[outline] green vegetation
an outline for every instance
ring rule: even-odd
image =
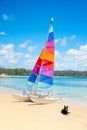
[[[0,74],[4,73],[8,75],[19,75],[26,76],[30,74],[31,70],[27,70],[23,68],[13,68],[15,69],[9,68],[0,68]],[[56,76],[68,76],[71,77],[69,76],[74,77],[87,77],[87,71],[78,71],[68,70],[66,71],[55,71],[54,74]]]
[[[8,75],[21,75],[25,76],[30,74],[31,70],[27,70],[23,68],[16,68],[12,69],[10,68],[6,69],[4,68],[0,68],[0,74],[4,73]]]
[[[56,76],[63,76],[76,77],[87,77],[87,71],[78,71],[68,70],[66,71],[55,71],[54,74]]]

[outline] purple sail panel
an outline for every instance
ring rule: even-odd
[[[39,67],[35,65],[32,71],[35,75],[38,75],[40,67]]]
[[[48,68],[44,66],[42,66],[41,69],[40,74],[46,75],[52,77],[53,77],[54,73],[53,70]]]
[[[47,40],[46,45],[46,47],[54,47],[54,40]]]

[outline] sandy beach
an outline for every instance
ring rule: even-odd
[[[0,130],[87,130],[87,107],[85,107],[77,105],[66,103],[64,101],[57,103],[50,104],[44,105],[39,105],[29,102],[21,102],[16,100],[11,96],[13,95],[7,94],[0,94]],[[69,110],[70,114],[66,115],[61,114],[61,112],[60,112],[64,105],[64,104],[69,106]]]

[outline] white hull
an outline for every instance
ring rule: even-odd
[[[25,95],[26,96],[19,94],[13,94],[12,96],[16,99],[20,101],[28,102],[29,101],[30,103],[31,100],[29,96]]]
[[[61,100],[62,99],[56,98],[46,97],[42,97],[31,95],[30,94],[30,98],[34,103],[43,104],[48,104],[57,102]]]
[[[30,95],[31,96],[37,96],[41,94],[36,93],[32,92],[34,93],[27,93],[24,95],[20,93],[15,93],[12,95],[14,99],[15,98],[17,100],[27,102],[32,102]]]

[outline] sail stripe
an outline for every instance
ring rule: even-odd
[[[37,77],[38,76],[33,73],[31,73],[30,78],[29,76],[28,81],[35,83]]]
[[[54,74],[53,70],[48,68],[44,66],[42,66],[41,71],[40,73],[45,75],[48,76],[53,77],[53,73]]]
[[[42,65],[43,66],[44,66],[50,69],[54,69],[54,62],[49,61],[45,60],[43,60]]]
[[[40,67],[39,67],[36,65],[35,65],[32,71],[35,75],[38,75]]]
[[[53,40],[54,39],[54,35],[52,31],[50,34],[49,32],[48,39],[49,40]]]
[[[40,58],[45,60],[52,61],[53,63],[54,59],[54,54],[46,53],[45,53],[44,49],[40,56]]]
[[[39,82],[41,82],[45,83],[49,85],[52,85],[53,83],[53,78],[42,74],[40,74],[40,77]]]
[[[36,65],[40,67],[42,62],[42,59],[39,57],[36,63]]]
[[[46,47],[45,49],[45,53],[49,53],[54,54],[54,47]]]
[[[42,59],[46,60],[51,61],[53,62],[54,60],[54,55],[52,54],[46,54],[42,56]]]
[[[53,39],[51,40],[47,40],[46,45],[46,47],[54,47],[54,40]]]

